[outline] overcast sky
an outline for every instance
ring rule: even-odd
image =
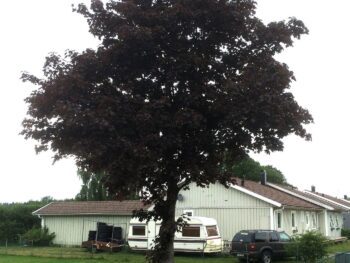
[[[314,137],[311,143],[292,136],[285,139],[285,150],[271,155],[259,154],[252,157],[264,164],[270,164],[281,170],[290,182],[302,189],[310,189],[311,185],[315,185],[317,190],[341,197],[345,194],[350,195],[350,183],[347,164],[349,156],[350,143],[349,139],[350,127],[348,114],[350,113],[349,68],[350,54],[349,19],[350,0],[258,0],[257,15],[266,22],[285,19],[294,16],[304,21],[311,33],[296,42],[294,47],[287,49],[278,59],[287,63],[298,80],[292,84],[292,90],[298,102],[312,113],[315,123],[307,127]],[[62,160],[53,165],[50,152],[36,155],[33,142],[24,140],[19,134],[21,130],[21,122],[25,116],[26,106],[23,99],[30,94],[32,87],[27,83],[22,83],[19,78],[23,70],[40,76],[45,57],[48,53],[54,51],[61,54],[67,49],[82,50],[89,47],[96,47],[98,41],[89,34],[86,22],[82,16],[72,12],[71,4],[90,1],[78,0],[19,0],[17,1],[2,1],[0,9],[0,83],[2,93],[0,97],[0,119],[1,123],[0,136],[0,202],[18,202],[30,200],[36,200],[48,195],[58,199],[72,198],[80,191],[80,182],[76,175],[76,169],[73,160]]]

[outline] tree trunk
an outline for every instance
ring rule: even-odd
[[[167,194],[167,198],[162,205],[165,206],[161,208],[162,213],[162,220],[160,229],[159,236],[156,241],[156,246],[154,250],[151,255],[150,262],[155,263],[174,263],[174,239],[176,228],[175,216],[175,212],[177,197],[179,190],[176,183],[174,184],[169,184],[169,186]]]

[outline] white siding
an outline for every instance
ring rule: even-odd
[[[343,216],[338,212],[329,212],[329,210],[327,214],[328,216],[328,229],[329,237],[332,238],[336,238],[341,237],[341,229],[343,225]]]
[[[103,222],[111,225],[118,226],[122,227],[123,231],[123,237],[126,237],[131,216],[43,216],[42,221],[49,230],[51,232],[55,232],[56,236],[54,240],[54,244],[64,245],[69,246],[74,246],[81,245],[82,241],[86,241],[88,238],[88,232],[91,230],[96,230],[96,222]]]
[[[302,234],[310,230],[320,230],[320,220],[319,211],[300,210],[292,209],[284,208],[286,209],[279,209],[275,211],[275,225],[274,229],[278,230],[277,229],[277,211],[278,211],[283,214],[282,215],[282,226],[280,230],[284,231],[290,235],[298,234]],[[293,230],[292,223],[292,213],[294,213],[295,219],[295,226]],[[315,218],[315,224],[314,226],[313,219],[312,220],[314,214]]]
[[[270,229],[270,211],[271,205],[254,197],[248,195],[232,188],[227,189],[222,185],[218,183],[207,188],[198,187],[194,184],[190,184],[190,190],[182,191],[180,193],[183,197],[183,201],[177,201],[176,214],[179,215],[183,214],[185,210],[193,210],[195,216],[203,216],[216,218],[223,240],[231,240],[236,232],[243,229]]]

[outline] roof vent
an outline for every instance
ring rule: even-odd
[[[245,181],[245,177],[244,174],[241,180],[241,186],[244,187]]]
[[[344,199],[347,200],[348,200],[348,196],[346,195],[344,195]]]
[[[311,187],[311,190],[314,194],[316,192],[316,188],[313,184]]]
[[[261,185],[266,185],[267,181],[267,174],[265,170],[262,170],[260,176],[260,181]]]

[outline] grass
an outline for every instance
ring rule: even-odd
[[[350,252],[350,240],[347,241],[342,243],[331,245],[327,247],[327,252],[330,254],[334,254],[344,252]]]
[[[84,262],[95,263],[107,262],[128,263],[141,263],[145,262],[145,255],[141,253],[137,253],[124,251],[112,254],[107,252],[101,253],[92,253],[80,248],[47,247],[43,248],[27,247],[9,247],[8,249],[0,248],[0,263],[4,263],[11,262],[15,263],[19,262],[28,263],[36,262],[41,263],[54,263],[59,262],[80,263]],[[230,256],[207,256],[203,257],[199,255],[176,255],[176,262],[183,263],[197,262],[198,263],[202,262],[225,263],[232,263],[237,261]]]
[[[145,255],[140,253],[136,253],[125,251],[111,254],[106,252],[102,253],[92,253],[88,252],[84,249],[80,248],[52,247],[36,248],[38,247],[7,247],[9,248],[0,247],[0,263],[107,263],[111,262],[122,263],[145,263]],[[231,256],[225,255],[214,256],[186,255],[177,255],[175,259],[176,263],[201,263],[205,262],[216,263],[234,263],[239,262]],[[344,243],[333,245],[328,247],[327,251],[331,254],[342,252],[350,251],[350,241]],[[294,261],[284,261],[285,263]]]

